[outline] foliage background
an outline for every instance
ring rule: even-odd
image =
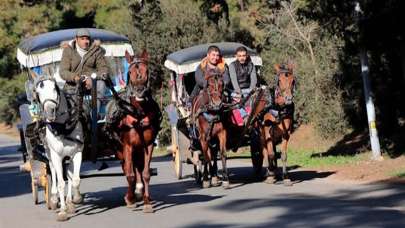
[[[405,52],[404,29],[399,23],[405,20],[404,1],[396,0],[381,1],[375,0],[360,0],[363,11],[363,15],[358,24],[354,12],[355,0],[340,1],[336,0],[205,0],[72,0],[0,0],[0,120],[11,124],[17,117],[15,96],[23,91],[24,76],[20,71],[15,58],[16,47],[22,39],[44,32],[60,29],[82,27],[94,27],[112,30],[127,35],[137,51],[148,50],[151,58],[151,72],[155,94],[158,99],[162,96],[164,105],[168,104],[168,72],[162,67],[166,55],[179,49],[202,43],[224,41],[232,41],[241,42],[257,50],[263,58],[262,78],[270,85],[274,84],[274,63],[291,62],[296,66],[295,72],[298,78],[298,90],[296,96],[296,114],[297,124],[308,123],[315,126],[319,135],[325,138],[337,138],[355,131],[367,131],[367,124],[358,54],[360,45],[367,49],[370,63],[370,76],[377,115],[377,124],[384,149],[393,155],[403,153],[403,146],[405,103],[400,101],[404,97],[405,73]],[[222,9],[228,8],[229,22],[225,12],[214,14],[218,21],[207,18],[209,7],[216,3],[222,4]],[[170,139],[166,120],[160,137],[164,144]]]

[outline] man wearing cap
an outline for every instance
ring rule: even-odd
[[[90,77],[91,73],[96,73],[98,79],[104,79],[108,77],[109,69],[107,62],[104,56],[105,50],[100,45],[100,40],[92,40],[88,29],[83,28],[76,30],[75,39],[67,43],[62,43],[63,51],[60,66],[60,77],[66,81],[64,88],[64,91],[69,95],[76,97],[76,101],[82,99],[79,97],[78,84],[83,83],[86,89],[90,90],[92,86],[92,81]],[[105,82],[101,80],[97,80],[97,98],[98,96],[97,104],[98,110],[100,106],[100,99],[104,97],[105,89]]]

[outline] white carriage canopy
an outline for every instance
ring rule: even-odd
[[[17,59],[22,66],[30,68],[32,67],[41,66],[52,63],[59,62],[62,56],[62,49],[60,46],[61,42],[73,40],[77,29],[66,29],[42,34],[23,40],[19,45],[17,49]],[[100,29],[88,28],[92,39],[101,41],[101,45],[106,51],[106,56],[116,56],[114,57],[125,56],[126,49],[133,56],[133,51],[129,41],[125,36],[106,30]]]
[[[253,63],[257,66],[262,66],[262,60],[257,54],[254,50],[242,44],[234,42],[222,42],[220,43],[211,43],[199,45],[183,49],[168,55],[164,64],[166,68],[178,74],[185,74],[190,73],[195,71],[198,65],[202,59],[206,56],[208,47],[214,45],[218,46],[221,51],[223,57],[228,65],[235,60],[235,51],[238,47],[242,46],[247,49]]]
[[[63,50],[61,46],[62,42],[70,41],[74,39],[78,28],[70,29],[61,30],[45,33],[24,40],[17,46],[17,59],[21,66],[26,68],[38,74],[46,73],[54,77],[59,87],[62,88],[65,82],[59,75],[59,64],[61,60]],[[88,28],[92,40],[101,40],[101,45],[106,51],[105,55],[110,67],[110,74],[117,91],[126,86],[125,85],[127,80],[125,76],[128,70],[128,64],[125,59],[125,51],[129,51],[129,54],[134,55],[134,52],[128,38],[124,36],[111,31],[100,29]],[[108,90],[106,93],[110,93]]]

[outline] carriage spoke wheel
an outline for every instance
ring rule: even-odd
[[[194,177],[197,184],[201,184],[202,182],[202,166],[201,161],[199,157],[199,153],[196,151],[194,151],[193,154],[193,159],[195,164],[194,165]]]
[[[254,174],[256,175],[256,177],[260,178],[262,170],[263,164],[263,154],[253,146],[251,148],[251,157]]]
[[[49,210],[51,209],[51,202],[50,204],[51,200],[51,175],[49,174],[48,173],[46,178],[47,180],[44,187],[44,191],[45,197],[46,205]]]
[[[35,180],[36,179],[31,179],[31,182],[32,192],[34,204],[38,204],[38,186]]]
[[[182,178],[182,163],[181,159],[180,152],[177,146],[176,147],[174,153],[175,153],[174,156],[174,163],[175,173],[177,178],[180,179]]]

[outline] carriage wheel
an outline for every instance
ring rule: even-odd
[[[45,200],[47,208],[50,210],[51,210],[51,188],[52,184],[51,175],[49,174],[48,173],[46,178],[47,180],[44,187]]]
[[[260,176],[262,171],[263,163],[263,155],[260,149],[260,142],[255,142],[257,141],[253,138],[251,142],[250,149],[251,153],[251,157],[253,168],[253,170],[256,176]]]
[[[198,164],[194,164],[194,177],[197,184],[201,184],[202,182],[202,164],[200,159],[199,158],[199,153],[195,151],[194,153],[193,151],[193,160]]]
[[[34,204],[38,204],[38,185],[37,185],[35,180],[33,178],[31,181],[32,192],[34,203]]]
[[[177,145],[174,151],[175,155],[174,154],[174,159],[175,173],[177,178],[180,179],[182,178],[182,164],[180,152],[179,147],[178,149]]]
[[[187,159],[187,153],[189,153],[189,149],[190,143],[189,139],[180,131],[176,127],[172,127],[172,146],[174,161],[175,173],[177,178],[180,179],[182,178],[183,164]]]

